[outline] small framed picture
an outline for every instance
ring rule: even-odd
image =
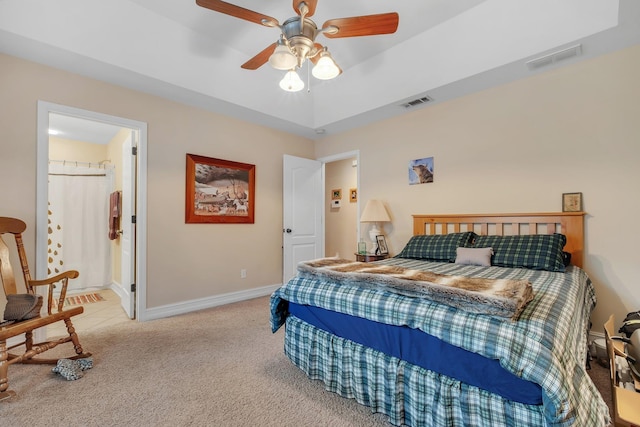
[[[342,194],[341,189],[332,189],[331,192],[331,196],[332,200],[338,200],[342,199]]]
[[[577,192],[575,193],[563,193],[562,204],[562,208],[563,212],[581,212],[583,208],[582,197],[582,192]]]
[[[408,170],[409,176],[409,185],[428,183],[434,183],[434,157],[429,157],[425,158],[416,159],[409,161],[409,166]]]
[[[377,235],[376,237],[377,247],[376,254],[386,255],[389,254],[388,248],[386,242],[384,235]]]
[[[350,202],[357,202],[357,188],[351,188],[350,191]]]

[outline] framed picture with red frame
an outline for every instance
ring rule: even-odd
[[[185,223],[254,223],[255,201],[255,165],[207,157],[191,154],[186,154],[186,163]]]

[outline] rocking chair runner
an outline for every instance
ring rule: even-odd
[[[84,309],[80,306],[63,309],[69,279],[77,278],[79,273],[73,270],[64,272],[48,279],[32,281],[22,240],[22,233],[26,228],[26,224],[22,220],[0,216],[0,273],[5,295],[16,294],[17,290],[16,283],[10,261],[9,248],[3,239],[6,236],[13,235],[23,273],[26,291],[31,294],[35,294],[38,287],[43,286],[48,286],[47,301],[47,313],[31,319],[9,324],[0,327],[0,401],[12,396],[16,393],[8,389],[8,366],[14,363],[45,363],[56,364],[58,359],[47,359],[34,357],[37,355],[55,347],[59,344],[72,342],[76,354],[67,359],[77,359],[89,357],[92,353],[84,353],[71,321],[71,317],[82,313]],[[64,321],[68,332],[68,336],[39,343],[33,343],[33,331],[58,321]],[[61,290],[57,306],[53,311],[53,291],[57,282],[61,282]],[[12,345],[7,347],[7,339],[24,334],[24,341]],[[24,345],[24,350],[19,355],[8,352]]]

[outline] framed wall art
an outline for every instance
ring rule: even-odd
[[[358,198],[357,197],[357,188],[351,188],[350,191],[350,202],[357,202]]]
[[[255,201],[255,165],[207,157],[191,154],[186,154],[186,163],[185,223],[254,223]]]
[[[562,204],[562,208],[563,212],[581,212],[583,208],[582,195],[581,191],[574,193],[563,193]]]
[[[331,199],[334,200],[341,200],[342,198],[342,193],[341,189],[332,189],[331,192]]]
[[[409,184],[411,185],[429,183],[434,183],[434,159],[435,158],[431,157],[426,158],[416,159],[409,161],[408,171],[409,179]]]

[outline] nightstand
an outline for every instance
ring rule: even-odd
[[[370,262],[382,260],[387,258],[390,256],[387,254],[380,255],[372,254],[363,254],[355,253],[356,257],[356,260],[360,262]]]

